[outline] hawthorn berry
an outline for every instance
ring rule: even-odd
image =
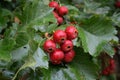
[[[109,66],[112,72],[113,71],[115,70],[115,63],[114,59],[110,59],[110,64]]]
[[[65,6],[61,6],[60,8],[59,6],[58,12],[60,16],[63,16],[67,14],[68,12],[68,8]]]
[[[65,52],[69,51],[73,49],[73,45],[72,41],[68,40],[67,40],[62,44],[61,45],[61,50]]]
[[[63,18],[61,17],[57,17],[57,22],[59,25],[63,23]]]
[[[109,64],[102,72],[103,75],[109,75],[113,73],[115,69],[115,63],[113,59],[110,59]]]
[[[53,14],[55,18],[58,18],[60,16],[54,11],[53,10]]]
[[[64,62],[68,63],[72,61],[75,55],[75,54],[74,50],[69,50],[71,51],[66,52],[64,56]]]
[[[115,63],[114,59],[110,59],[109,64],[110,62],[110,65],[116,64]]]
[[[65,30],[65,31],[67,35],[67,39],[71,40],[76,38],[78,35],[78,33],[77,29],[73,26],[68,26]]]
[[[51,53],[51,52],[55,51],[56,47],[56,45],[53,40],[46,40],[43,46],[44,50],[49,53]]]
[[[102,71],[102,75],[109,75],[109,73],[106,69]]]
[[[66,38],[67,40],[67,36],[65,32],[66,31],[61,30],[56,30],[53,35],[53,38],[56,43],[60,43],[60,44],[65,42]]]
[[[61,17],[56,13],[58,12],[53,11],[53,14],[54,16],[57,20],[57,22],[59,25],[63,23],[63,17]]]
[[[53,53],[50,54],[50,60],[54,62],[60,61],[63,60],[64,56],[64,52],[61,50],[60,49],[56,49]]]
[[[120,8],[120,1],[118,1],[115,3],[115,7]]]
[[[49,7],[57,9],[59,6],[59,5],[56,1],[52,1],[49,3]]]

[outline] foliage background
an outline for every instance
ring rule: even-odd
[[[120,20],[120,16],[119,9],[114,6],[115,1],[113,0],[78,0],[58,0],[62,6],[63,5],[67,6],[69,10],[69,14],[64,17],[64,22],[63,24],[59,26],[56,24],[56,20],[53,15],[52,12],[54,10],[48,7],[49,0],[0,0],[0,80],[15,80],[13,79],[20,80],[116,80],[114,74],[108,76],[104,76],[100,74],[103,67],[101,62],[102,59],[98,57],[103,53],[107,54],[111,57],[113,57],[114,53],[115,53],[113,47],[113,46],[118,44],[118,39],[116,36],[117,33],[116,26],[119,28]],[[65,29],[66,26],[71,24],[72,21],[77,23],[71,25],[75,25],[78,30],[79,33],[78,38],[73,41],[75,46],[74,48],[76,53],[75,59],[71,63],[67,64],[62,64],[57,66],[49,64],[49,59],[45,52],[43,50],[43,42],[47,39],[43,36],[47,32],[51,34],[53,33],[53,30],[60,29]],[[105,62],[107,63],[106,59]]]

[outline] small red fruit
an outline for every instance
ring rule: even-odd
[[[56,30],[53,35],[53,38],[56,43],[64,43],[67,38],[67,37],[66,33],[62,30]]]
[[[75,54],[74,50],[70,50],[70,51],[65,53],[64,58],[64,62],[68,63],[72,61],[75,55]]]
[[[110,59],[110,63],[109,61],[110,65],[116,64],[115,63],[114,59]]]
[[[118,1],[115,3],[115,7],[120,8],[120,1]]]
[[[62,7],[59,7],[58,12],[60,16],[64,16],[64,15],[68,14],[68,8],[64,6],[60,6]]]
[[[53,10],[53,14],[55,18],[58,18],[60,16],[54,11]]]
[[[59,5],[56,1],[52,1],[49,3],[49,7],[53,8],[57,8],[56,9],[60,6]]]
[[[109,66],[112,72],[115,70],[115,63],[114,59],[110,59],[110,65]]]
[[[63,23],[63,18],[62,17],[58,17],[57,20],[57,22],[59,25]]]
[[[109,75],[109,73],[106,69],[102,71],[102,74],[105,75]]]
[[[73,49],[73,45],[72,41],[68,40],[67,40],[62,44],[61,45],[61,49],[65,52],[69,51]]]
[[[71,40],[76,38],[78,35],[78,33],[77,29],[73,26],[68,26],[65,30],[65,31],[67,35],[67,39]]]
[[[43,46],[44,50],[49,53],[51,53],[51,52],[55,51],[56,47],[56,45],[53,40],[46,40]]]
[[[110,72],[113,73],[115,70],[115,65],[110,65],[109,68],[110,68]]]
[[[63,60],[64,56],[64,52],[59,49],[57,49],[52,53],[50,55],[50,60],[54,62],[57,62]]]
[[[59,25],[63,23],[63,17],[60,17],[54,10],[53,13],[54,16],[57,20],[57,22]]]

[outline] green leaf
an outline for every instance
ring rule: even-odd
[[[47,56],[41,48],[38,48],[34,54],[33,57],[35,61],[35,65],[33,66],[32,67],[33,70],[36,70],[34,69],[38,67],[48,69],[48,57]]]
[[[114,13],[111,17],[112,21],[117,25],[118,25],[119,28],[120,26],[119,27],[120,24],[120,13]]]
[[[0,32],[3,31],[1,30],[7,26],[7,22],[11,19],[9,18],[12,17],[12,13],[8,10],[6,9],[0,8]]]
[[[36,45],[40,45],[34,42],[33,41],[30,45],[29,56],[27,60],[26,58],[26,61],[24,65],[24,68],[29,67],[33,69],[34,70],[36,70],[34,69],[38,67],[48,69],[48,57],[47,56],[41,48],[38,47],[40,46],[37,47]],[[31,59],[32,59],[32,60],[31,61]],[[28,65],[25,65],[26,64]],[[32,65],[31,66],[31,64],[32,64]]]
[[[0,40],[0,58],[1,60],[10,61],[11,57],[10,51],[11,52],[15,44],[15,41],[13,39],[9,39],[5,38],[7,39]]]
[[[100,80],[117,80],[116,77],[115,73],[114,75],[112,74],[110,75],[106,76],[102,76],[101,75]]]
[[[86,0],[84,0],[85,5],[84,12],[88,13],[101,14],[107,14],[109,12],[110,8],[111,7],[107,6],[101,7],[102,4],[99,2],[99,3],[94,1]]]
[[[47,0],[46,1],[40,0],[34,0],[34,2],[33,0],[31,4],[31,1],[27,1],[25,2],[23,11],[22,15],[20,14],[18,15],[22,22],[25,26],[25,28],[28,27],[32,26],[33,28],[37,26],[43,26],[49,23],[50,22],[56,22],[56,19],[54,17],[52,11],[54,10],[51,8],[49,8],[49,6],[43,3],[47,1]]]
[[[80,48],[75,48],[76,55],[74,60],[73,64],[82,75],[84,79],[85,77],[85,80],[96,80],[98,77],[98,73],[99,69],[97,65],[93,62],[92,58],[93,57],[88,54],[89,53],[84,53],[82,49]]]
[[[112,57],[114,57],[112,56],[116,53],[115,52],[111,44],[107,43],[107,45],[106,43],[104,47],[103,45],[103,50]]]
[[[81,75],[79,73],[78,74],[76,70],[74,70],[71,68],[70,67],[66,69],[64,68],[55,68],[54,66],[52,70],[52,66],[49,70],[50,71],[44,71],[44,76],[43,80],[82,80]],[[76,73],[75,74],[75,72],[76,72]],[[46,74],[48,75],[45,75]],[[78,78],[78,76],[79,76],[79,77]],[[84,80],[84,79],[83,78],[83,80]]]
[[[28,55],[28,50],[29,52],[30,48],[28,44],[26,45],[25,45],[16,49],[11,52],[12,58],[12,60],[16,61],[21,60],[26,56]]]
[[[103,46],[105,46],[110,40],[114,40],[116,41],[118,40],[116,36],[115,37],[116,31],[115,29],[112,25],[111,19],[110,21],[108,18],[100,16],[94,16],[90,18],[89,18],[84,21],[83,20],[83,25],[80,27],[78,27],[79,35],[80,39],[81,38],[83,49],[84,47],[85,52],[89,52],[91,55],[95,56],[99,55],[102,50],[103,50]]]
[[[25,32],[20,32],[16,34],[16,47],[14,48],[18,48],[23,46],[27,44],[29,40],[29,35]]]
[[[32,45],[32,49],[30,49],[29,54],[28,54],[28,57],[23,65],[23,66],[20,67],[19,70],[16,73],[12,80],[14,80],[17,77],[17,75],[22,70],[29,67],[32,68],[34,71],[37,67],[44,68],[44,69],[48,69],[48,59],[47,56],[41,48],[37,48],[36,51],[34,51],[35,48],[33,49],[33,47],[37,47]],[[33,49],[33,51],[32,50]],[[31,47],[30,47],[31,48]],[[33,53],[34,52],[34,53]]]

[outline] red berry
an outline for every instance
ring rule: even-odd
[[[53,10],[53,14],[55,18],[58,18],[60,16],[54,11]]]
[[[49,7],[53,8],[57,8],[56,9],[60,6],[59,5],[56,1],[52,1],[49,3]]]
[[[63,23],[63,17],[61,17],[56,13],[58,12],[53,11],[53,14],[54,16],[57,20],[57,22],[59,25]]]
[[[67,14],[68,12],[68,8],[64,6],[60,6],[62,7],[59,7],[58,12],[60,16],[63,16]]]
[[[49,53],[51,53],[51,52],[55,51],[56,47],[56,45],[53,40],[46,40],[43,46],[44,50]]]
[[[114,59],[110,59],[110,65],[114,65],[115,63]]]
[[[61,49],[65,52],[69,51],[73,49],[73,45],[72,41],[68,40],[67,40],[62,44],[61,45]]]
[[[107,70],[103,70],[102,73],[104,75],[109,75],[109,72]]]
[[[115,70],[115,65],[111,65],[109,66],[112,72]]]
[[[63,18],[62,17],[58,17],[57,20],[57,22],[59,25],[63,23]]]
[[[59,49],[57,49],[52,53],[50,55],[50,60],[54,62],[55,62],[63,60],[64,56],[64,52]]]
[[[115,7],[120,8],[120,1],[118,1],[115,3]]]
[[[109,66],[107,66],[102,72],[103,75],[109,75],[111,70]]]
[[[56,30],[53,35],[53,38],[56,43],[64,43],[67,37],[66,33],[62,30]]]
[[[70,51],[65,53],[64,58],[64,62],[66,62],[67,63],[72,61],[75,55],[75,54],[74,50],[70,50]]]
[[[109,73],[111,71],[110,66],[108,66],[104,69]]]
[[[67,35],[67,39],[71,40],[76,38],[78,35],[78,33],[77,29],[73,26],[68,26],[65,30],[65,31]]]
[[[115,70],[115,63],[114,59],[110,59],[110,64],[109,62],[110,65],[109,66],[112,72],[113,71]]]

